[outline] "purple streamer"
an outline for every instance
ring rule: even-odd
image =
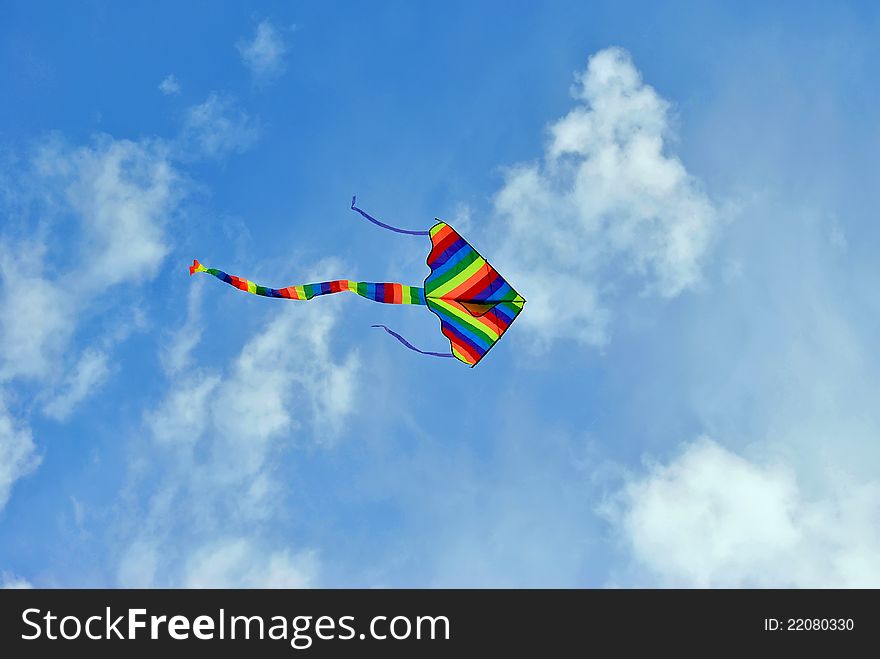
[[[352,196],[351,209],[361,214],[364,218],[381,227],[398,233],[410,235],[429,235],[429,231],[416,231],[401,229],[384,223],[374,218],[364,211],[355,206],[356,200],[356,196]]]
[[[370,327],[383,329],[388,333],[394,337],[407,348],[416,352],[426,355],[438,357],[451,358],[455,356],[451,353],[442,353],[420,350],[414,346],[399,334],[384,325],[373,325]]]

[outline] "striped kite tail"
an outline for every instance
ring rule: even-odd
[[[267,297],[273,297],[297,300],[309,300],[316,296],[348,291],[370,300],[388,304],[427,305],[423,288],[394,283],[357,282],[349,280],[338,280],[300,285],[296,285],[278,289],[261,286],[242,278],[230,275],[220,270],[206,267],[195,259],[189,268],[190,276],[198,272],[209,274],[245,292]],[[397,333],[383,325],[372,325],[384,330],[409,349],[422,354],[437,357],[453,357],[453,353],[440,353],[420,350]]]
[[[310,300],[317,296],[348,291],[370,300],[388,304],[426,305],[424,288],[395,283],[360,282],[349,280],[336,280],[275,288],[262,286],[243,278],[228,274],[220,270],[206,267],[195,259],[189,269],[190,275],[199,272],[209,274],[240,290],[261,296],[297,300]]]

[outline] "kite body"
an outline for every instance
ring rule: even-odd
[[[440,318],[442,332],[450,340],[453,356],[472,366],[476,365],[500,338],[522,310],[526,302],[476,250],[472,247],[450,226],[443,222],[439,222],[430,229],[432,249],[426,261],[432,272],[423,283],[427,307]]]
[[[338,280],[291,286],[279,289],[266,287],[203,265],[196,260],[189,269],[191,275],[200,272],[209,274],[243,291],[261,296],[297,300],[310,300],[316,296],[348,291],[370,300],[382,303],[426,306],[440,319],[442,332],[450,342],[451,354],[419,350],[400,335],[383,325],[373,325],[384,329],[407,347],[419,353],[440,357],[453,357],[474,367],[498,341],[523,309],[525,301],[477,251],[448,224],[439,220],[429,231],[407,231],[384,224],[355,207],[353,198],[351,208],[378,225],[399,233],[430,236],[432,248],[427,258],[427,264],[431,270],[422,287],[386,282],[381,283]]]

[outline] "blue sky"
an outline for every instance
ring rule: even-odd
[[[420,3],[0,3],[0,399],[0,583],[7,586],[880,586],[880,463],[878,206],[880,14],[871,3],[448,3],[436,8]],[[398,227],[427,228],[439,216],[463,233],[530,301],[512,329],[477,369],[412,354],[370,324],[387,323],[424,349],[445,350],[435,317],[421,309],[378,305],[347,295],[296,303],[246,296],[207,278],[188,278],[191,258],[272,287],[336,277],[421,284],[427,241],[380,231],[347,209],[355,192],[363,208]]]

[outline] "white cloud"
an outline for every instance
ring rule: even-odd
[[[550,140],[541,163],[514,166],[507,172],[505,185],[495,197],[495,208],[505,241],[500,250],[505,266],[504,274],[530,303],[520,320],[520,328],[533,330],[544,344],[558,338],[572,338],[587,344],[600,345],[607,341],[610,314],[604,301],[620,283],[635,276],[648,291],[670,298],[695,285],[701,280],[701,264],[709,246],[717,210],[678,158],[667,153],[670,132],[669,104],[643,81],[626,51],[612,47],[595,54],[571,91],[580,105],[550,126]],[[565,290],[566,304],[561,306],[548,290]]]
[[[181,85],[174,74],[170,74],[162,80],[158,86],[158,89],[165,95],[177,95],[181,90]]]
[[[244,63],[257,81],[265,82],[277,77],[285,70],[284,58],[287,48],[281,35],[276,27],[269,20],[264,20],[258,24],[254,38],[250,41],[242,40],[236,45]]]
[[[793,201],[789,196],[768,192],[747,198],[737,220],[726,228],[712,285],[714,292],[665,313],[663,321],[609,351],[619,394],[604,404],[618,411],[608,437],[621,437],[626,455],[640,445],[661,446],[692,424],[719,442],[700,442],[631,480],[615,522],[630,550],[632,572],[615,577],[626,584],[860,586],[880,584],[875,556],[880,555],[880,480],[877,476],[880,459],[880,419],[875,397],[880,365],[875,357],[877,304],[870,282],[877,279],[877,266],[868,254],[843,253],[828,242],[837,217],[812,199]],[[860,226],[850,219],[846,232],[861,236]]]
[[[152,493],[146,513],[131,513],[141,519],[121,554],[117,578],[123,585],[254,586],[282,585],[290,587],[310,584],[318,562],[309,552],[292,554],[275,549],[261,536],[286,515],[284,478],[278,479],[280,459],[296,445],[333,441],[352,411],[359,363],[354,350],[341,359],[334,358],[330,342],[339,312],[338,305],[319,304],[282,304],[272,311],[271,321],[246,341],[238,354],[219,372],[188,360],[185,378],[172,369],[168,372],[177,384],[144,419],[151,439],[145,449],[160,472],[148,487]],[[198,310],[194,302],[184,328],[194,322]]]
[[[470,206],[464,203],[459,203],[453,210],[449,223],[462,235],[467,235],[471,233],[473,229],[472,210]]]
[[[0,245],[0,382],[16,378],[40,379],[49,377],[57,372],[59,363],[73,331],[73,323],[77,307],[72,294],[61,282],[48,278],[43,271],[43,248],[22,242],[17,250]]]
[[[213,460],[205,476],[219,487],[248,486],[252,483],[271,480],[270,456],[291,443],[308,422],[317,441],[331,441],[344,424],[354,402],[353,391],[359,363],[356,352],[349,352],[343,361],[335,361],[331,353],[329,340],[339,312],[324,305],[313,305],[307,308],[294,304],[278,310],[272,321],[258,334],[250,339],[230,366],[226,375],[211,393],[206,417],[210,424],[210,445],[207,449]],[[260,508],[271,493],[261,486],[242,494],[236,505]]]
[[[244,112],[235,106],[230,98],[216,93],[211,93],[205,101],[188,109],[184,125],[176,143],[176,156],[183,160],[205,158],[221,160],[232,154],[244,152],[254,144],[259,136],[259,129],[253,120]]]
[[[0,345],[0,378],[53,378],[62,372],[62,357],[81,317],[95,299],[109,287],[122,283],[152,279],[169,249],[164,232],[182,194],[181,181],[167,157],[166,149],[158,143],[117,140],[102,135],[90,146],[72,147],[57,139],[48,139],[38,148],[16,183],[20,195],[34,200],[28,229],[37,237],[15,235],[12,231],[4,235],[5,246],[0,247],[0,299],[2,338]],[[63,258],[54,264],[46,255],[59,253]]]
[[[16,481],[34,471],[42,460],[37,454],[30,429],[19,424],[8,412],[4,401],[0,397],[0,511],[4,508],[9,498],[12,487]]]
[[[190,283],[187,300],[187,316],[184,325],[173,332],[169,340],[163,347],[160,354],[161,363],[167,375],[174,375],[186,370],[191,363],[191,354],[200,342],[202,336],[200,306],[201,292],[203,288],[203,282],[199,280]]]
[[[88,145],[72,146],[57,136],[43,140],[34,150],[20,159],[15,168],[0,172],[4,180],[3,210],[12,220],[3,228],[0,250],[0,384],[33,385],[28,395],[45,402],[43,412],[58,419],[66,419],[78,404],[94,393],[110,375],[110,349],[131,331],[132,323],[115,323],[98,342],[73,358],[71,345],[81,324],[100,313],[105,292],[120,284],[145,282],[154,277],[170,248],[165,233],[183,195],[183,182],[169,158],[167,144],[153,140],[116,140],[104,134]],[[14,480],[36,467],[32,437],[24,422],[17,422],[4,410],[2,499],[4,503]]]
[[[96,297],[115,284],[152,278],[168,251],[164,230],[181,196],[180,180],[161,146],[150,142],[134,142],[102,136],[92,146],[72,147],[55,138],[45,141],[24,169],[26,173],[15,180],[20,195],[35,199],[29,229],[36,237],[6,233],[0,252],[0,300],[2,339],[0,346],[0,379],[19,377],[43,379],[59,375],[60,362],[82,314]],[[56,265],[47,255],[61,252],[63,259]]]
[[[801,489],[793,471],[778,464],[748,460],[705,438],[689,445],[667,465],[652,464],[645,475],[629,480],[615,504],[605,510],[629,548],[637,565],[646,569],[653,579],[663,586],[729,587],[877,587],[880,583],[880,527],[876,524],[880,514],[880,483],[858,483],[838,473],[840,487],[830,493],[809,495]]]
[[[235,538],[218,542],[198,549],[188,561],[183,585],[188,588],[306,588],[313,585],[318,573],[318,564],[315,555],[308,551],[293,555],[287,550],[269,551],[257,546],[250,540],[243,538]]]
[[[32,589],[33,585],[26,579],[5,571],[0,574],[0,589]]]
[[[79,279],[76,290],[90,296],[120,282],[152,278],[169,249],[164,232],[169,217],[180,199],[180,178],[169,159],[167,149],[162,142],[119,140],[102,135],[93,146],[71,148],[54,140],[43,146],[37,157],[37,165],[45,184],[62,191],[68,209],[79,221],[80,258],[75,274]]]
[[[108,364],[108,355],[102,351],[87,348],[82,355],[73,371],[67,375],[60,391],[52,397],[44,407],[44,412],[49,416],[58,420],[64,420],[69,417],[76,405],[84,400],[100,387],[110,374],[110,368]]]
[[[197,443],[210,423],[208,404],[221,380],[218,376],[204,375],[198,374],[183,381],[182,385],[172,389],[157,409],[147,414],[147,422],[156,441],[161,444],[175,444],[178,448]]]

